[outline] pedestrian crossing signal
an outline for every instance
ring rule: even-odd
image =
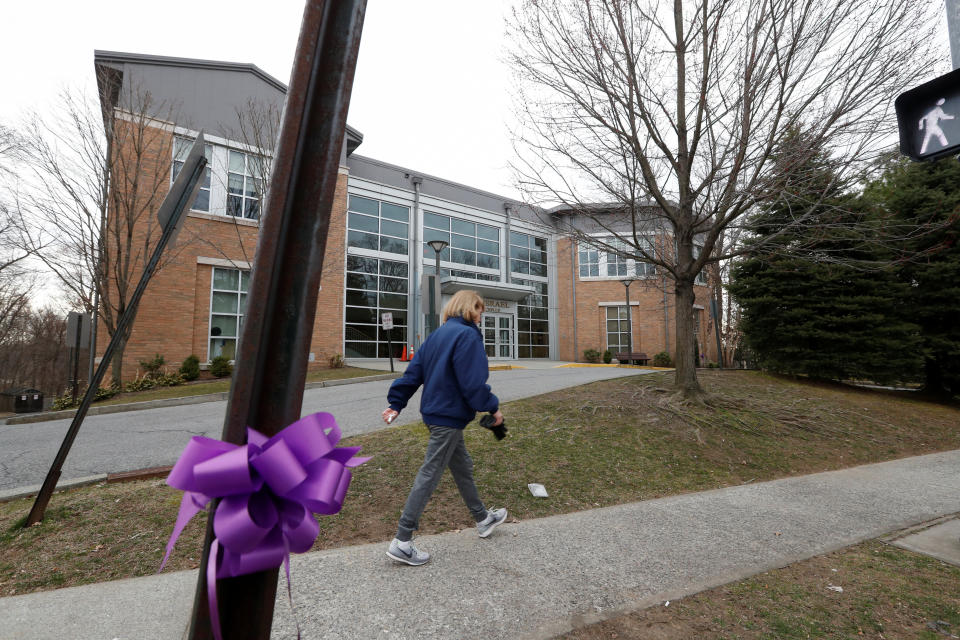
[[[903,154],[917,161],[933,160],[950,155],[960,155],[960,68],[901,94],[895,101],[900,137],[900,149]]]

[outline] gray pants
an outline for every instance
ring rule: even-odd
[[[477,522],[484,520],[487,515],[486,509],[479,497],[473,477],[473,462],[466,449],[463,437],[463,429],[434,425],[427,425],[431,433],[424,461],[417,475],[401,516],[396,536],[401,541],[411,540],[413,532],[418,528],[420,518],[427,504],[438,484],[445,468],[449,467],[464,502]]]

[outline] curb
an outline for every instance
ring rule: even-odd
[[[101,474],[61,481],[59,481],[54,491],[61,491],[74,488],[106,482],[108,478],[108,474]],[[22,487],[10,490],[0,490],[0,503],[12,501],[17,499],[34,495],[38,493],[43,485],[31,485],[33,486]]]
[[[128,412],[148,409],[195,404],[227,400],[230,392],[219,392],[217,393],[147,401],[97,407],[93,405],[88,411],[87,416]],[[309,382],[304,385],[305,390],[324,387],[328,387],[365,382],[398,378],[403,374],[397,372],[369,376],[323,381]],[[73,418],[76,413],[74,409],[7,418],[4,424],[14,425]]]

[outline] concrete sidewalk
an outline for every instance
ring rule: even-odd
[[[294,600],[303,638],[411,638],[548,638],[576,625],[689,594],[960,511],[960,450],[836,471],[696,493],[502,525],[491,538],[480,540],[473,530],[417,538],[418,545],[435,556],[422,568],[394,564],[384,554],[388,542],[294,556],[292,563]],[[191,609],[196,571],[187,571],[0,599],[0,635],[5,640],[75,639],[180,640]],[[275,613],[274,638],[296,638],[294,619],[281,584]]]

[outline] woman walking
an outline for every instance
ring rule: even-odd
[[[489,375],[488,362],[478,324],[484,309],[484,301],[476,291],[462,290],[454,295],[443,310],[442,326],[431,334],[414,356],[402,377],[394,381],[388,393],[389,407],[383,413],[383,420],[390,424],[422,384],[423,388],[420,411],[430,433],[425,459],[415,479],[400,519],[395,539],[391,543],[386,554],[393,560],[415,566],[425,564],[431,555],[419,550],[412,543],[413,532],[418,528],[420,518],[445,469],[450,469],[461,496],[477,523],[478,536],[485,538],[508,517],[506,509],[487,510],[478,493],[473,476],[473,462],[464,445],[463,430],[476,416],[476,412],[491,412],[497,426],[503,423],[498,400],[486,382]]]

